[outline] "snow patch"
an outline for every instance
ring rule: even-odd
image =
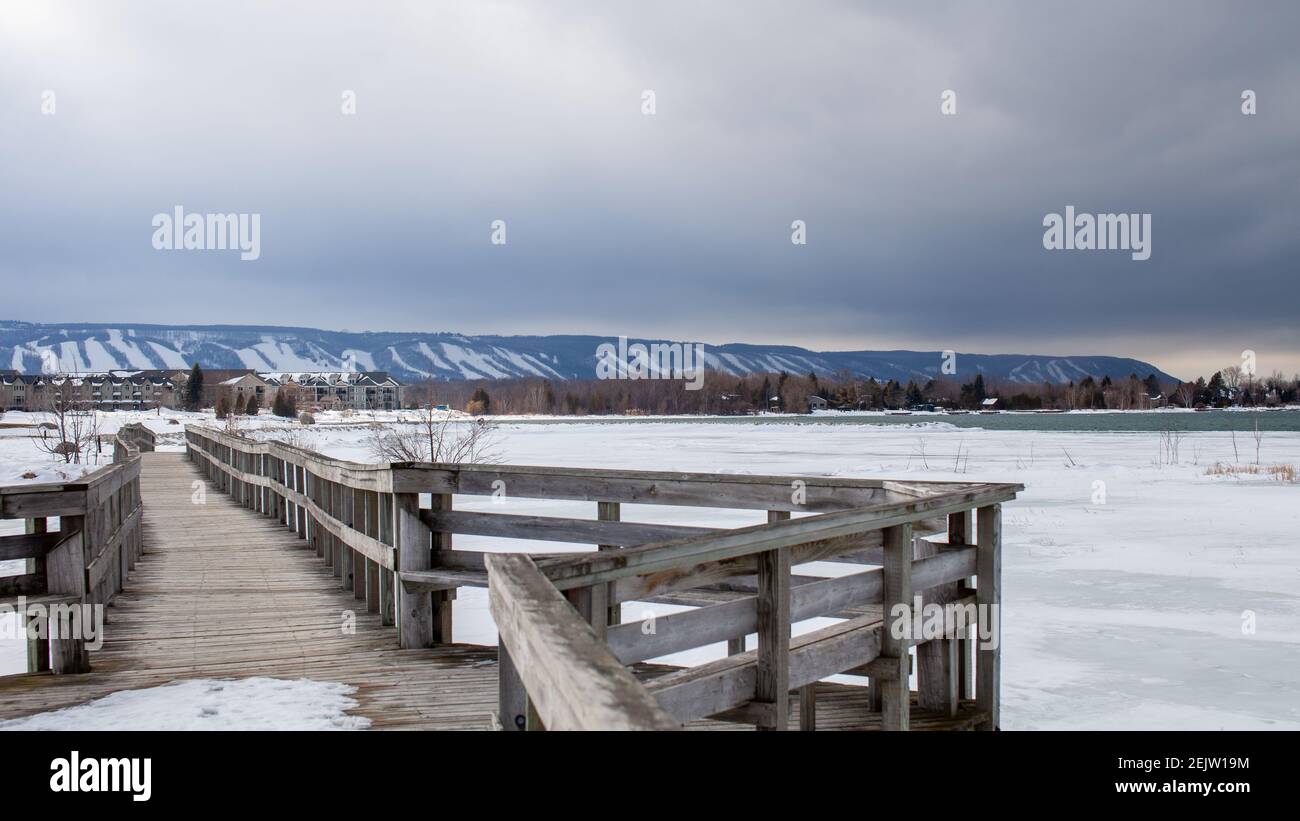
[[[86,704],[2,722],[0,730],[157,731],[230,730],[346,730],[367,728],[371,722],[365,717],[346,715],[359,704],[349,696],[356,689],[344,684],[303,679],[293,680],[256,677],[243,679],[196,679],[150,688],[117,692]]]

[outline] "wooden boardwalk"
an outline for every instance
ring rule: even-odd
[[[0,678],[0,720],[81,704],[119,690],[158,686],[183,679],[265,677],[342,682],[356,688],[354,714],[368,718],[375,729],[489,729],[497,703],[497,648],[454,644],[425,649],[399,650],[394,631],[346,591],[314,552],[291,531],[240,506],[209,484],[204,505],[192,501],[200,475],[181,453],[143,453],[141,471],[144,554],[107,612],[105,646],[91,653],[92,672],[74,675],[33,674]],[[817,729],[870,729],[879,725],[880,714],[867,711],[866,688],[823,683],[818,685]],[[914,729],[954,729],[973,715],[967,704],[956,719],[930,719],[918,709],[913,716]],[[706,721],[691,727],[753,729],[749,726]],[[639,675],[652,676],[669,668],[640,665]],[[345,616],[355,619],[355,632],[344,632]]]

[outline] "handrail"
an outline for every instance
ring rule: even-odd
[[[529,557],[517,554],[490,554],[485,558],[490,581],[490,609],[500,632],[502,647],[521,676],[538,719],[545,728],[555,730],[673,730],[679,726],[627,669],[614,657],[592,628],[545,578]]]
[[[545,575],[561,590],[649,574],[659,571],[748,556],[780,548],[815,544],[917,521],[927,514],[946,514],[1013,499],[1022,485],[988,485],[984,490],[947,493],[925,499],[879,504],[854,510],[787,520],[714,534],[708,534],[628,548],[615,554],[585,554],[548,566]]]
[[[965,607],[999,605],[1000,507],[1024,488],[1017,484],[872,480],[493,465],[352,463],[284,444],[187,425],[187,452],[206,474],[242,504],[279,520],[314,547],[344,586],[397,629],[400,646],[414,648],[451,640],[451,601],[461,585],[487,585],[500,636],[500,725],[588,728],[659,724],[664,717],[645,708],[655,702],[678,724],[711,715],[777,729],[786,725],[787,691],[800,689],[802,724],[812,725],[817,680],[839,672],[867,673],[885,728],[908,727],[907,656],[916,646],[923,707],[951,715],[973,709],[973,722],[992,728],[998,721],[997,644],[976,650],[968,630],[953,638],[902,640],[892,633],[895,609],[921,601]],[[768,524],[731,529],[623,521],[622,503],[766,510]],[[497,496],[595,501],[597,519],[453,510],[453,495]],[[598,551],[537,558],[453,549],[455,533],[596,544]],[[729,656],[638,684],[621,665],[635,663],[727,639]],[[619,622],[622,602],[670,600],[682,595],[697,608],[663,618],[664,631]],[[826,559],[881,565],[876,569],[828,579],[792,577],[790,565]],[[820,615],[848,620],[791,640],[790,624]],[[624,714],[608,713],[593,704],[624,704]],[[758,633],[757,649],[746,649],[744,636]],[[926,535],[947,530],[946,543]],[[728,595],[709,599],[720,584]]]
[[[154,435],[141,424],[124,425],[114,437],[114,463],[71,482],[9,485],[0,488],[0,519],[25,519],[25,534],[0,537],[0,559],[29,561],[27,573],[0,578],[0,600],[11,606],[21,606],[21,622],[61,619],[57,637],[46,627],[35,632],[49,637],[28,640],[28,672],[80,673],[90,669],[84,633],[73,634],[70,608],[107,605],[120,591],[144,549],[140,525],[143,509],[140,487],[140,450],[154,450]],[[59,531],[49,532],[50,518],[59,517]],[[56,604],[60,609],[57,615],[49,609]]]

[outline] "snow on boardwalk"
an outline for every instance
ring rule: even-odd
[[[350,713],[368,719],[374,728],[487,729],[496,703],[496,648],[453,645],[424,650],[399,651],[394,631],[359,604],[310,550],[288,530],[239,506],[209,486],[203,506],[191,503],[197,472],[179,453],[143,454],[142,485],[145,555],[108,611],[104,647],[91,653],[92,673],[68,676],[37,675],[0,677],[0,720],[71,706],[116,692],[190,679],[264,677],[342,683],[356,688],[351,697],[360,704]],[[355,614],[355,634],[343,632],[345,613]]]

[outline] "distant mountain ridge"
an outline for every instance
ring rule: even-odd
[[[196,360],[206,368],[252,368],[261,371],[383,370],[404,381],[542,377],[559,380],[596,377],[596,347],[612,338],[588,335],[506,336],[441,333],[355,332],[273,326],[40,323],[0,321],[0,367],[26,373],[187,368]],[[846,371],[863,378],[923,381],[940,375],[941,351],[855,351],[817,352],[793,346],[732,343],[704,346],[707,365],[732,375],[779,371],[824,376]],[[1010,383],[1076,382],[1086,377],[1119,379],[1135,373],[1141,378],[1153,373],[1164,382],[1177,379],[1143,360],[1108,356],[1061,356],[956,353],[957,378],[965,382],[976,374]],[[646,344],[669,340],[631,339]]]

